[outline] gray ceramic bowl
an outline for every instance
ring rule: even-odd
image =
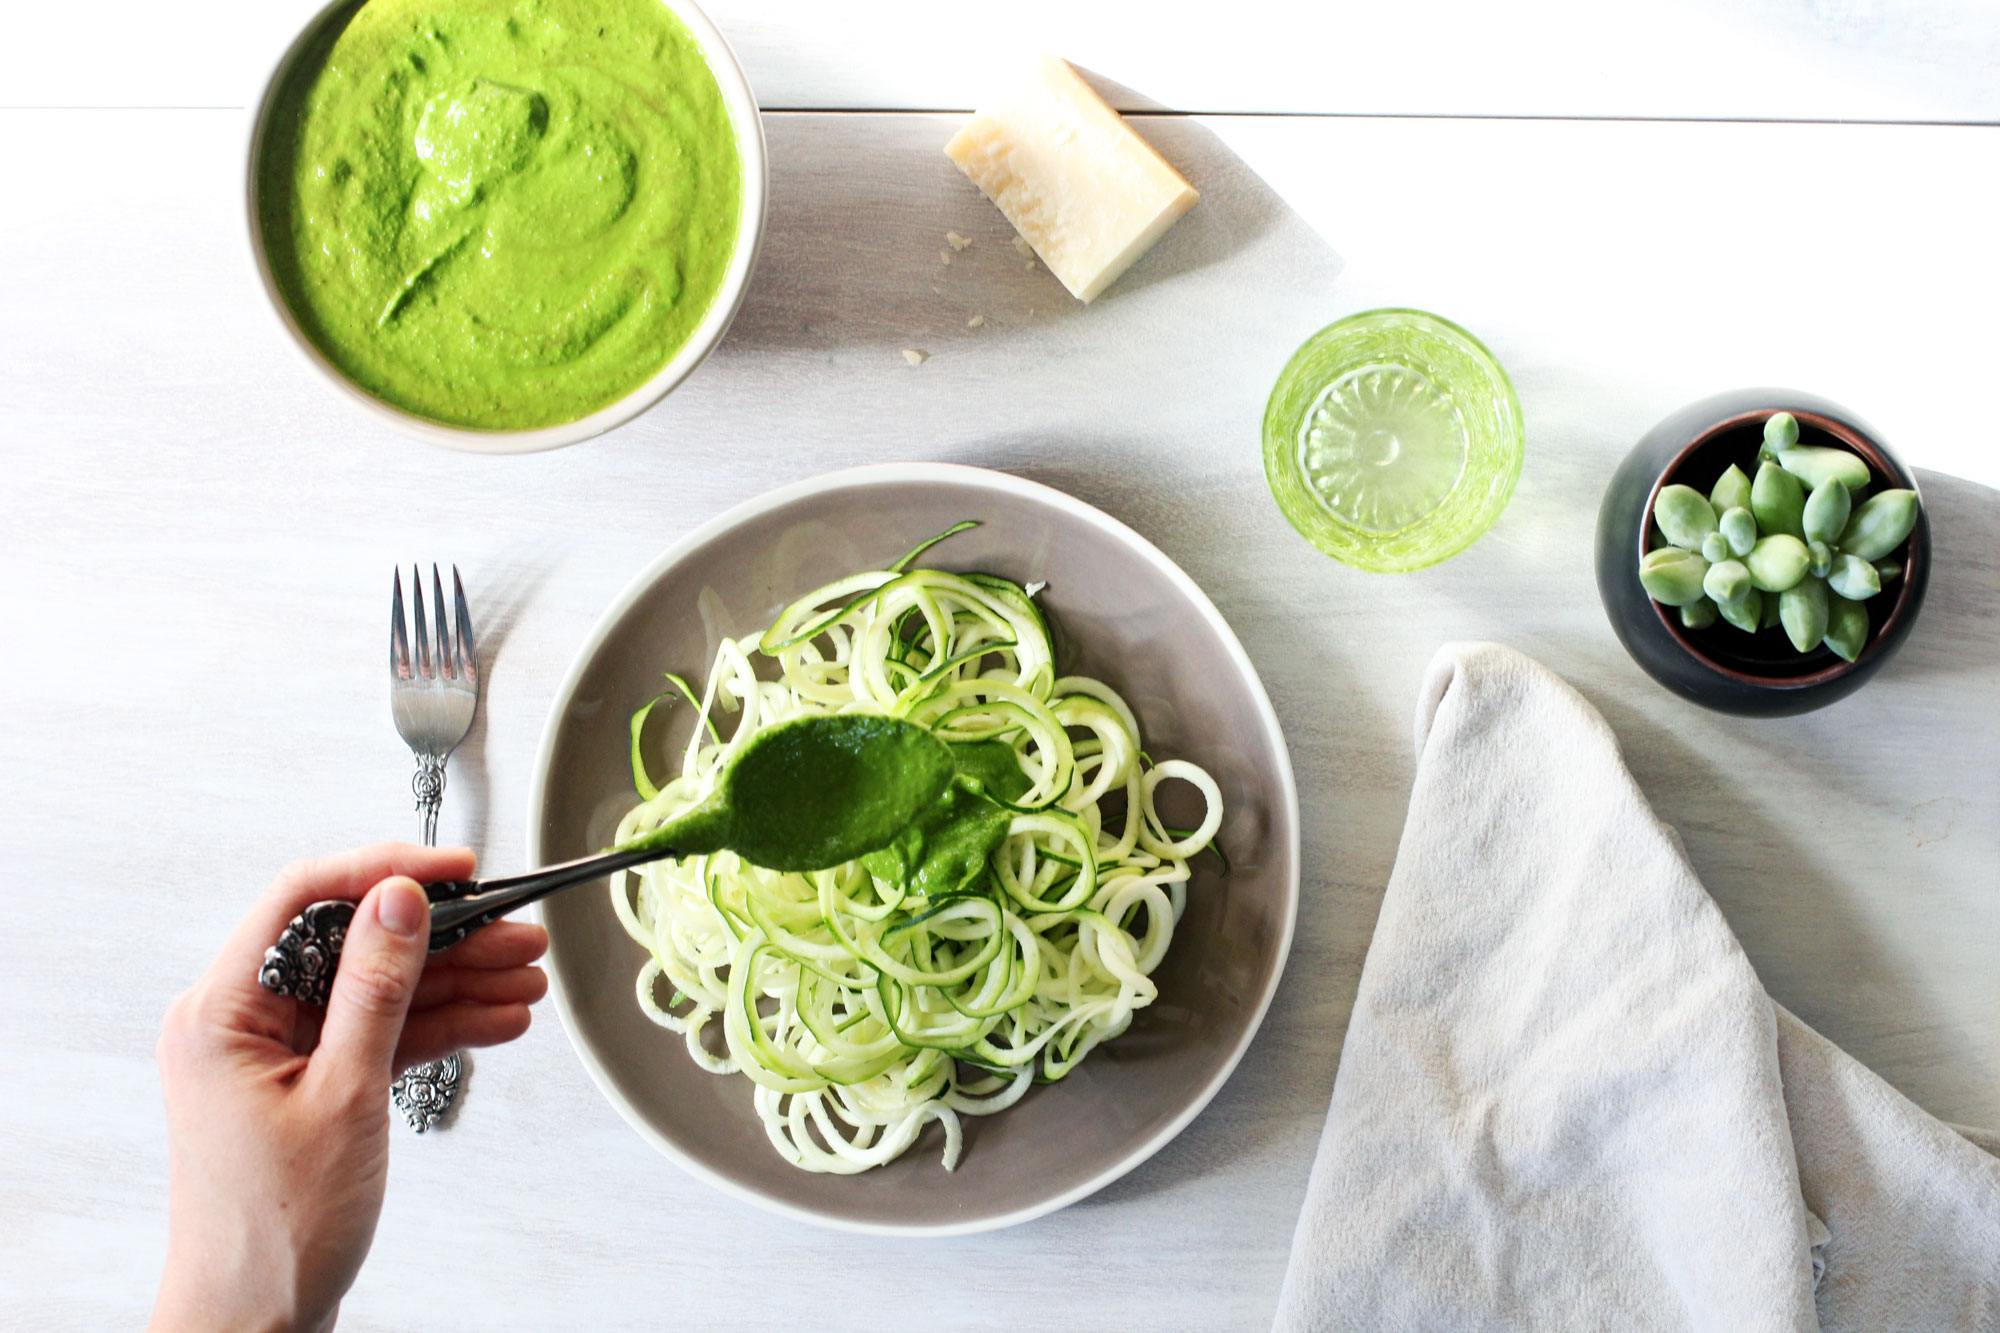
[[[875,1233],[958,1234],[1012,1225],[1055,1210],[1102,1187],[1158,1151],[1206,1105],[1244,1054],[1276,988],[1292,935],[1300,876],[1297,796],[1285,742],[1254,667],[1214,606],[1170,560],[1130,529],[1080,501],[1015,476],[951,465],[893,465],[845,471],[783,488],[735,509],[676,544],[618,598],[587,641],[553,703],[531,791],[528,858],[536,866],[604,848],[631,804],[628,715],[656,693],[661,670],[704,675],[721,638],[759,630],[791,599],[845,572],[882,567],[915,543],[965,518],[984,524],[939,546],[926,561],[940,568],[990,570],[1024,582],[1041,580],[1072,660],[1062,666],[1106,679],[1135,707],[1151,754],[1193,759],[1216,776],[1227,808],[1220,839],[1232,862],[1227,878],[1199,857],[1183,920],[1157,976],[1162,993],[1124,1036],[1092,1053],[1072,1074],[997,1116],[966,1120],[966,1149],[955,1173],[942,1170],[937,1126],[898,1162],[851,1178],[802,1172],[777,1155],[752,1109],[748,1078],[707,1074],[690,1062],[682,1038],[648,1021],[633,999],[644,952],[622,932],[601,883],[545,902],[554,1005],[587,1070],[616,1108],[649,1141],[696,1176],[777,1212],[826,1225]]]

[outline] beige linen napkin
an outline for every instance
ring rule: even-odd
[[[1932,1118],[1771,1001],[1715,905],[1625,769],[1608,726],[1574,690],[1528,658],[1498,645],[1447,645],[1430,664],[1417,714],[1418,765],[1405,832],[1364,969],[1277,1314],[1277,1329],[1432,1329],[2000,1329],[2000,1160]]]

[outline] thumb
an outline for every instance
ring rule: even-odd
[[[312,1062],[339,1092],[378,1099],[385,1096],[393,1076],[392,1060],[427,956],[430,908],[427,897],[414,880],[396,875],[377,884],[362,901],[346,936],[327,1007],[319,1045]]]

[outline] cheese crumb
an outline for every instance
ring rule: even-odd
[[[968,320],[967,325],[968,328],[976,328],[983,327],[986,323],[986,318],[982,315],[975,315]]]
[[[928,353],[917,349],[905,348],[902,352],[903,357],[910,366],[920,365],[928,359]]]
[[[954,231],[948,231],[944,237],[954,252],[961,252],[973,243],[971,238],[958,234]]]
[[[948,251],[942,250],[938,252],[941,265],[949,266],[952,261],[952,254]]]
[[[1029,246],[1078,300],[1094,300],[1199,199],[1198,193],[1064,62],[1046,54],[1038,60],[1032,77],[1013,94],[975,114],[946,145],[945,154],[1002,212]]]
[[[1012,244],[1017,253],[1025,260],[1030,261],[1030,268],[1035,257],[1034,248],[1028,240],[1017,232],[1012,239]]]

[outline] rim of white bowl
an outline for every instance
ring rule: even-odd
[[[339,10],[357,5],[357,0],[329,0],[304,24],[271,64],[249,122],[244,159],[244,217],[250,264],[271,313],[292,349],[337,393],[379,421],[416,438],[466,452],[508,454],[544,451],[578,443],[618,427],[647,411],[688,378],[723,339],[746,294],[767,227],[769,190],[768,153],[756,97],[732,48],[695,0],[659,0],[691,33],[719,87],[736,131],[742,168],[743,194],[736,243],[728,269],[704,319],[664,367],[631,393],[575,421],[526,430],[488,430],[450,425],[398,408],[370,394],[348,379],[306,336],[271,274],[258,215],[259,160],[271,109],[287,74],[308,43]]]
[[[1228,1081],[1261,1028],[1286,968],[1294,937],[1301,882],[1300,811],[1295,777],[1284,734],[1261,678],[1235,633],[1207,595],[1174,561],[1131,527],[1063,491],[1007,473],[957,463],[868,464],[785,485],[726,510],[674,543],[626,585],[593,626],[557,690],[539,744],[529,792],[525,853],[531,868],[543,864],[541,818],[558,730],[586,668],[604,646],[612,628],[667,571],[705,544],[742,523],[811,495],[839,489],[920,482],[941,483],[1026,497],[1060,510],[1128,545],[1172,582],[1220,639],[1249,689],[1257,712],[1278,756],[1277,790],[1290,827],[1284,924],[1275,967],[1257,1000],[1251,1020],[1217,1072],[1171,1121],[1138,1143],[1104,1171],[1048,1199],[982,1219],[926,1225],[866,1222],[793,1204],[740,1183],[680,1149],[646,1121],[617,1088],[603,1064],[585,1042],[559,969],[549,967],[550,995],[570,1044],[601,1093],[638,1134],[690,1175],[734,1197],[788,1218],[844,1232],[879,1235],[951,1237],[1007,1228],[1055,1212],[1102,1189],[1151,1158],[1198,1116]],[[535,920],[547,926],[540,904],[532,908]]]

